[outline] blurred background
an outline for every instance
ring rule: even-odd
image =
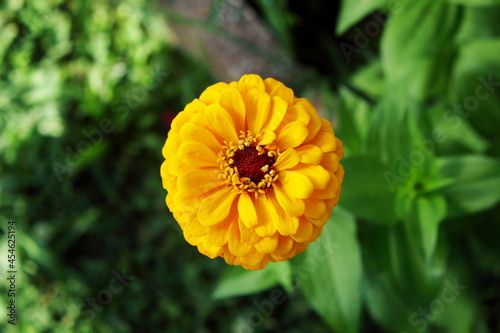
[[[341,1],[255,0],[74,0],[0,1],[0,264],[1,332],[485,332],[500,332],[500,0],[345,0]],[[299,96],[309,98],[322,116],[331,120],[345,147],[345,179],[339,204],[320,239],[295,259],[253,273],[227,266],[222,259],[209,260],[186,242],[165,204],[159,171],[163,158],[160,154],[173,117],[213,82],[236,80],[247,72],[281,80]],[[17,315],[16,326],[8,324],[7,244],[8,222],[16,221]]]

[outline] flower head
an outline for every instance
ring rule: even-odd
[[[284,261],[305,250],[308,244],[317,239],[338,200],[344,173],[339,161],[343,156],[342,142],[335,137],[331,123],[319,117],[315,109],[307,99],[295,97],[293,91],[271,77],[265,80],[256,75],[244,75],[238,82],[220,83],[208,87],[199,98],[190,103],[174,119],[163,150],[165,160],[160,168],[164,188],[168,191],[166,203],[182,229],[186,240],[203,254],[211,258],[223,257],[228,264],[240,265],[247,269],[262,269],[271,261]]]

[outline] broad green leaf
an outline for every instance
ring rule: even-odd
[[[335,331],[349,333],[359,331],[359,320],[361,308],[361,291],[362,269],[361,256],[356,233],[356,224],[352,215],[337,207],[333,212],[331,219],[325,226],[322,234],[317,242],[312,243],[304,254],[298,256],[294,261],[294,268],[297,272],[299,286],[308,302]]]
[[[239,266],[230,266],[226,267],[225,271],[220,281],[212,295],[213,299],[219,299],[252,294],[266,290],[280,284],[289,292],[292,290],[291,281],[291,266],[289,261],[282,261],[284,262],[269,263],[267,267],[261,270],[246,270]]]
[[[477,153],[484,153],[488,148],[489,142],[479,134],[470,124],[466,119],[459,114],[453,111],[453,107],[449,106],[440,105],[428,108],[427,113],[433,128],[432,134],[427,139],[426,144],[429,148],[438,152],[438,155],[447,155],[457,153],[461,153],[465,150]]]
[[[438,243],[436,254],[430,263],[424,263],[419,246],[417,237],[408,224],[401,223],[393,226],[369,230],[365,235],[361,234],[365,250],[363,259],[365,270],[364,296],[368,311],[373,319],[388,331],[401,333],[403,331],[411,332],[414,328],[415,314],[423,304],[428,304],[440,290],[440,283],[447,270],[447,244],[443,242]]]
[[[386,86],[384,75],[382,68],[381,62],[377,60],[372,62],[358,70],[356,73],[354,73],[351,79],[351,84],[372,99],[376,99],[382,96],[386,90],[385,84]]]
[[[351,156],[342,160],[342,164],[345,170],[345,174],[342,186],[340,204],[358,217],[382,224],[389,224],[397,222],[397,218],[393,207],[394,199],[394,194],[391,190],[387,178],[388,168],[375,157],[361,156]]]
[[[439,225],[445,217],[447,208],[446,201],[442,195],[431,195],[417,198],[413,208],[413,216],[412,223],[418,223],[420,234],[421,247],[423,251],[426,262],[430,261],[434,253],[436,247],[439,231]]]
[[[497,19],[500,15],[500,7],[491,7],[486,6],[482,7],[468,7],[464,8],[464,17],[463,17],[457,39],[462,43],[472,42],[477,39],[495,38],[500,35],[500,20]],[[498,0],[498,4],[500,4],[500,0]]]
[[[390,17],[384,31],[381,43],[381,55],[383,67],[389,83],[388,88],[400,85],[406,86],[411,95],[418,99],[423,99],[436,94],[444,92],[448,86],[450,66],[454,50],[453,38],[458,22],[459,12],[456,6],[432,0],[421,0],[417,1],[405,2],[397,12]]]
[[[442,191],[448,202],[448,217],[455,217],[480,211],[488,208],[500,201],[500,161],[492,158],[480,155],[461,155],[463,156],[445,157],[440,158],[437,160],[440,176],[455,179],[455,183]]]
[[[362,153],[365,140],[368,133],[370,114],[370,106],[365,100],[348,89],[344,87],[342,87],[339,92],[340,98],[339,125],[338,134],[343,140],[345,149],[347,155],[354,155]]]
[[[448,2],[467,6],[500,6],[500,0],[447,0]]]
[[[358,1],[354,0],[342,0],[336,31],[337,34],[340,35],[344,33],[351,27],[370,13],[378,9],[382,9],[386,6],[387,0],[362,0]]]
[[[367,309],[371,317],[380,325],[390,332],[401,332],[407,329],[410,333],[411,326],[409,321],[412,311],[412,307],[408,305],[404,297],[397,292],[391,284],[382,277],[375,277],[373,274],[366,277],[364,284],[364,299],[366,303]]]
[[[500,38],[495,39],[478,39],[473,42],[466,43],[460,49],[455,67],[452,87],[453,111],[464,120],[469,121],[479,132],[482,136],[500,139],[500,134],[497,123],[500,123],[500,112],[498,112],[500,105],[500,68]]]

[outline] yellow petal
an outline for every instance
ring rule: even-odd
[[[295,234],[291,235],[292,238],[297,242],[302,243],[310,241],[313,231],[313,227],[311,223],[311,222],[304,218],[300,218],[299,221],[299,225],[297,230]]]
[[[279,134],[276,140],[277,145],[282,151],[290,148],[294,148],[298,146],[303,143],[306,137],[307,137],[308,131],[305,124],[301,122],[292,122],[294,123],[287,124]]]
[[[214,89],[210,89],[208,88],[201,94],[200,99],[200,100],[208,104],[214,104],[219,102],[220,98],[220,92]]]
[[[291,171],[295,171],[308,177],[312,183],[315,189],[325,189],[330,181],[330,174],[323,167],[319,165],[300,164],[289,170]]]
[[[273,131],[278,128],[282,121],[286,112],[288,105],[286,101],[282,98],[277,96],[273,96],[271,100],[271,112],[267,122],[264,128],[268,129],[269,131]]]
[[[208,231],[206,227],[200,223],[194,218],[188,220],[184,220],[185,222],[184,229],[188,231],[193,235],[198,237],[206,235]]]
[[[280,171],[284,170],[289,169],[295,166],[299,163],[301,159],[299,154],[293,149],[290,148],[278,156],[276,162],[273,166],[276,171]]]
[[[211,131],[215,133],[221,137],[228,142],[238,142],[238,137],[237,133],[233,119],[230,115],[221,105],[217,104],[211,104],[206,109],[205,116],[207,125],[210,127]]]
[[[338,170],[340,164],[339,163],[339,156],[336,154],[332,152],[325,154],[321,163],[325,168],[326,169],[331,172],[334,173]]]
[[[320,118],[321,124],[321,128],[320,130],[325,132],[329,132],[330,133],[335,134],[333,127],[330,121],[324,118]]]
[[[238,222],[239,228],[242,241],[243,241],[250,244],[254,244],[260,240],[260,238],[253,228],[251,229],[247,228],[241,220],[239,217]]]
[[[253,245],[246,243],[241,240],[240,231],[238,226],[237,221],[233,221],[230,225],[228,233],[228,247],[230,252],[234,255],[239,257],[246,255],[253,249]]]
[[[307,218],[310,222],[316,226],[320,227],[324,226],[327,223],[329,216],[330,218],[331,212],[329,211],[324,214],[324,215],[317,219],[308,217]]]
[[[225,184],[220,180],[218,178],[218,173],[212,169],[207,170],[192,170],[184,174],[177,179],[177,185],[178,189],[188,192],[188,193],[203,194],[216,187]]]
[[[276,133],[268,130],[264,130],[264,132],[258,143],[260,145],[267,145],[273,143],[276,138]]]
[[[304,214],[308,217],[314,219],[318,219],[320,218],[327,212],[326,205],[325,201],[321,199],[315,199],[309,198],[305,204],[305,209]]]
[[[335,151],[337,146],[337,141],[333,134],[332,133],[324,132],[319,132],[309,143],[317,146],[325,153],[333,151]]]
[[[299,105],[303,106],[310,117],[310,120],[307,126],[309,132],[305,142],[308,142],[315,137],[318,132],[320,131],[322,124],[322,123],[315,108],[307,99],[303,98],[299,98],[295,101],[295,105]]]
[[[176,155],[181,158],[183,162],[190,166],[199,168],[208,167],[218,167],[218,155],[214,151],[210,149],[205,145],[199,142],[191,141],[182,143],[179,149],[179,153]]]
[[[329,172],[330,176],[330,181],[326,187],[325,189],[321,189],[315,190],[312,196],[313,198],[320,199],[331,199],[335,198],[340,190],[340,184],[338,179],[336,175]]]
[[[210,227],[208,229],[206,238],[212,243],[217,246],[222,246],[228,242],[228,230],[230,225],[230,221],[226,221]]]
[[[183,191],[179,191],[174,194],[174,200],[176,204],[176,209],[179,211],[197,211],[199,208],[202,202],[206,197],[208,195],[201,195],[197,193],[190,193]]]
[[[306,164],[320,164],[323,158],[323,151],[318,147],[310,144],[306,144],[298,147],[296,149],[297,152],[301,158],[300,162]]]
[[[288,103],[286,104],[292,105],[294,99],[294,95],[293,90],[287,87],[282,83],[272,78],[267,78],[264,82],[266,87],[266,91],[272,96],[278,96],[280,97]]]
[[[169,160],[168,170],[169,174],[173,175],[174,176],[179,177],[189,171],[194,169],[194,167],[188,165],[182,160],[180,155],[178,154],[177,154],[172,157]]]
[[[279,236],[278,232],[277,234],[276,232],[273,236],[263,238],[253,246],[261,253],[269,253],[274,252],[278,244]]]
[[[198,221],[202,224],[206,226],[212,226],[221,222],[228,217],[232,205],[235,198],[237,194],[235,192],[231,192],[228,188],[222,188],[210,196],[204,199],[201,205],[197,215]]]
[[[294,122],[302,122],[307,125],[308,124],[310,120],[310,116],[302,105],[295,105],[293,106],[288,108],[284,117],[282,124],[286,124]]]
[[[178,148],[182,142],[179,134],[171,133],[171,131],[170,131],[167,139],[162,150],[163,158],[168,159],[173,156],[177,153]]]
[[[286,192],[290,195],[296,198],[301,199],[305,199],[309,198],[314,189],[314,187],[312,183],[307,176],[297,172],[289,171],[283,171],[278,174],[278,180],[283,186]]]
[[[219,104],[230,114],[233,119],[237,130],[245,130],[245,119],[246,109],[245,104],[240,92],[234,88],[227,88],[222,90],[220,99]]]
[[[278,202],[287,214],[293,217],[302,215],[304,213],[305,205],[303,200],[288,195],[283,187],[284,186],[277,181],[273,186],[275,193],[276,198]]]
[[[278,245],[274,253],[278,256],[285,256],[292,250],[294,242],[290,237],[284,236],[280,236],[279,238]]]
[[[250,196],[247,192],[243,192],[240,196],[238,202],[238,212],[241,219],[244,224],[247,228],[253,228],[258,224],[257,219],[257,214],[255,208],[254,202]]]
[[[257,88],[261,90],[261,91],[265,91],[265,87],[264,82],[260,76],[255,74],[245,74],[240,78],[239,82],[242,83],[246,84],[254,88]]]
[[[247,109],[246,117],[247,121],[248,129],[256,133],[260,133],[269,115],[270,109],[270,96],[264,92],[254,87],[247,95],[245,99],[245,102]]]
[[[266,197],[260,194],[255,201],[258,220],[258,225],[254,229],[260,237],[268,237],[272,235],[277,231],[272,219],[275,217],[271,215],[268,208],[274,204]]]
[[[252,246],[252,250],[247,254],[244,256],[240,257],[242,265],[246,268],[249,267],[255,266],[262,262],[267,255],[263,254],[258,251]]]
[[[187,142],[191,141],[200,142],[207,146],[213,151],[217,153],[221,150],[221,144],[216,138],[212,132],[201,126],[191,123],[187,123],[181,128],[180,133],[180,137],[183,142]]]

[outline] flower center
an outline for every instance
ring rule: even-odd
[[[231,142],[226,144],[221,152],[219,152],[219,157],[221,173],[219,178],[224,180],[228,185],[233,186],[236,191],[240,192],[247,191],[256,195],[259,193],[265,193],[266,191],[278,177],[273,167],[277,156],[277,151],[274,149],[257,145],[257,140],[249,130],[246,134],[242,132],[240,139],[236,145]]]

